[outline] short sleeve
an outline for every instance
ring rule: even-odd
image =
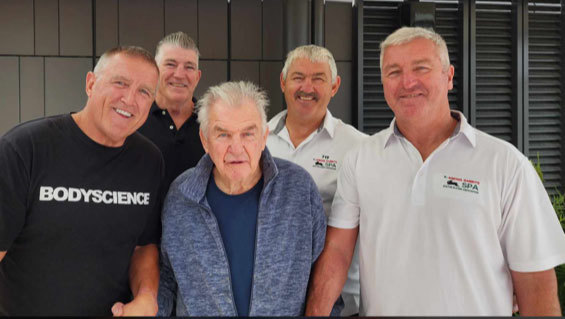
[[[158,186],[155,191],[156,197],[150,215],[148,216],[146,225],[143,233],[139,239],[137,245],[141,246],[149,244],[159,244],[160,242],[162,231],[162,227],[161,214],[165,195],[163,189],[165,188],[163,183],[165,178],[164,173],[164,163],[163,158],[160,154],[160,165],[158,178]]]
[[[313,249],[312,254],[312,263],[314,263],[317,259],[321,253],[324,247],[325,243],[326,225],[327,227],[326,218],[322,203],[322,199],[314,182],[310,177],[310,195],[312,211],[312,245]]]
[[[333,227],[350,229],[358,226],[360,209],[358,187],[355,174],[356,160],[357,153],[354,151],[350,151],[345,156],[343,164],[338,173],[336,192],[334,198],[331,211],[328,220],[328,225]]]
[[[555,213],[547,193],[539,177],[529,161],[524,158],[519,164],[513,176],[504,187],[502,194],[502,221],[499,233],[501,245],[510,269],[522,272],[529,272],[547,270],[565,262],[565,235]]]
[[[0,236],[0,251],[7,251],[10,247],[21,231],[24,225],[26,217],[26,203],[28,195],[30,176],[27,168],[21,154],[17,152],[10,142],[5,137],[0,139]]]

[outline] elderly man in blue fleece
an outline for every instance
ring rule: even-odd
[[[200,122],[200,136],[206,154],[195,167],[181,174],[171,185],[163,210],[162,265],[158,299],[160,315],[170,316],[176,301],[176,316],[303,316],[306,292],[312,265],[322,251],[325,239],[326,222],[322,202],[315,183],[305,170],[290,162],[272,157],[265,146],[268,133],[265,110],[268,103],[266,94],[250,82],[227,82],[209,89],[198,103],[198,118]]]

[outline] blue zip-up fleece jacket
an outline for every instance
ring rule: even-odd
[[[303,316],[308,282],[312,266],[323,249],[326,229],[326,222],[321,199],[313,180],[305,170],[293,163],[272,157],[266,148],[262,154],[261,161],[264,183],[260,198],[257,222],[254,269],[249,316]],[[206,188],[214,165],[207,153],[195,167],[184,172],[171,184],[163,209],[162,261],[158,299],[160,316],[170,316],[176,298],[176,316],[237,316],[231,283],[230,270],[217,221],[206,199]]]

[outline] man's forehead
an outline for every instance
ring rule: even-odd
[[[416,38],[409,41],[401,44],[393,45],[388,46],[385,50],[383,56],[383,67],[386,65],[392,65],[396,64],[401,61],[407,61],[411,64],[426,63],[438,58],[439,61],[439,56],[437,48],[434,42],[428,39],[424,38]],[[410,54],[403,54],[401,55],[394,52],[394,54],[389,53],[399,49],[411,49]],[[422,47],[414,48],[413,45],[423,45],[431,47],[431,52],[426,50]]]
[[[313,61],[308,58],[304,57],[297,57],[292,63],[290,67],[290,72],[298,72],[307,74],[314,73],[329,73],[331,72],[329,64],[327,61]]]
[[[192,49],[187,48],[183,48],[177,45],[171,44],[164,44],[161,48],[159,54],[162,60],[171,59],[175,60],[180,58],[187,59],[191,61],[193,60],[195,61],[197,57],[197,52]]]

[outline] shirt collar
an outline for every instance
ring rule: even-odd
[[[317,134],[318,133],[325,129],[327,131],[331,138],[333,138],[335,133],[336,125],[336,119],[334,118],[329,110],[327,110],[323,121],[320,126],[317,130]],[[273,134],[278,135],[282,130],[285,127],[287,114],[287,110],[283,110],[278,116],[277,114],[278,120],[272,121],[269,126],[269,129]]]
[[[455,110],[451,110],[451,116],[456,119],[458,123],[453,132],[450,139],[456,139],[459,135],[463,135],[471,145],[472,147],[476,147],[476,134],[472,126],[468,124],[467,120],[463,114],[459,111]],[[384,149],[390,144],[393,139],[404,137],[397,127],[396,122],[396,118],[393,118],[385,134],[385,140]]]
[[[157,105],[156,101],[154,101],[150,109],[150,113],[153,114],[157,114],[155,113],[161,114],[163,110],[164,110],[168,113],[169,112],[165,109],[162,109]],[[197,99],[194,97],[192,97],[192,101],[194,105],[194,109],[192,114],[191,117],[196,117],[196,109]]]

